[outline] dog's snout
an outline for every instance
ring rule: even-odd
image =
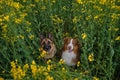
[[[51,47],[50,45],[45,45],[44,48],[44,50],[48,51],[49,49],[50,51]]]
[[[71,46],[68,46],[68,49],[71,50]]]

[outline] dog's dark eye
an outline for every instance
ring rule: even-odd
[[[48,41],[48,45],[49,44],[52,42]]]
[[[41,43],[44,45],[45,45],[45,42]]]

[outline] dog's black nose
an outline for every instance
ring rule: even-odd
[[[51,47],[50,45],[46,45],[42,48],[46,51],[48,51],[52,48]]]

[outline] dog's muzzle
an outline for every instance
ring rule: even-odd
[[[51,47],[50,45],[46,45],[42,48],[46,51],[48,51],[52,48]]]

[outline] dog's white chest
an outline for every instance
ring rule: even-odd
[[[76,55],[73,51],[69,53],[67,50],[63,52],[62,55],[62,59],[65,60],[65,63],[70,66],[74,66],[76,64],[72,61],[75,57],[76,59]]]

